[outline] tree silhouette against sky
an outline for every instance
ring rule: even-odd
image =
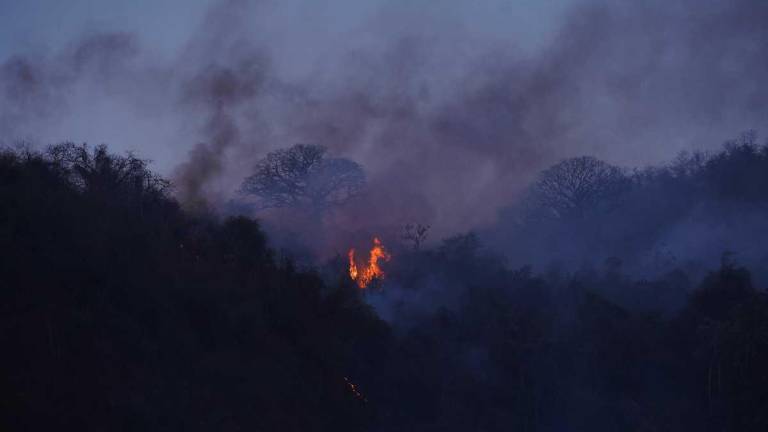
[[[326,158],[327,148],[317,145],[298,144],[289,148],[271,152],[257,163],[253,174],[245,179],[241,187],[241,193],[254,196],[258,199],[257,209],[280,208],[293,208],[321,215],[332,208],[345,204],[361,193],[366,181],[364,172],[361,166],[355,162],[344,158]]]

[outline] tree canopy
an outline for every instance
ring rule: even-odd
[[[538,205],[559,217],[579,214],[588,208],[599,203],[604,203],[619,194],[623,187],[627,185],[626,177],[620,169],[596,158],[587,156],[583,156],[564,160],[542,172],[533,187],[533,198]]]
[[[295,208],[310,211],[314,213],[323,213],[331,208],[345,204],[360,194],[365,184],[365,173],[359,164],[348,159],[326,157],[327,148],[316,145],[297,144],[289,148],[270,152],[256,164],[254,173],[245,179],[241,187],[241,192],[258,198],[258,208]]]

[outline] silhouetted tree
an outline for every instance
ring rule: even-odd
[[[401,233],[401,239],[411,242],[414,250],[419,250],[422,243],[426,240],[428,232],[430,226],[417,223],[409,223],[404,225]]]
[[[70,182],[78,188],[86,192],[98,193],[103,192],[115,192],[119,189],[132,191],[138,193],[166,193],[171,183],[152,172],[148,168],[146,160],[139,159],[130,153],[124,156],[109,154],[105,145],[99,145],[92,150],[85,144],[77,145],[70,142],[50,146],[47,153],[52,163],[65,172]]]
[[[553,166],[542,172],[532,189],[532,196],[534,203],[558,217],[580,214],[589,208],[616,198],[621,191],[627,186],[627,179],[621,169],[592,157],[585,156],[565,160]]]
[[[321,146],[299,144],[289,148],[271,152],[256,164],[254,174],[246,178],[241,187],[241,192],[258,197],[258,209],[290,207],[307,210],[320,215],[331,208],[346,203],[360,194],[365,184],[365,173],[358,163],[344,158],[326,158],[327,149]]]

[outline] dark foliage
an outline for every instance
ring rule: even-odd
[[[145,163],[131,156],[121,157],[107,154],[105,149],[66,144],[53,147],[45,154],[4,152],[0,157],[0,323],[1,369],[0,430],[361,430],[370,416],[369,407],[351,394],[344,379],[352,343],[386,330],[360,302],[353,288],[345,287],[326,299],[320,296],[322,283],[315,275],[298,272],[274,259],[256,222],[238,217],[220,223],[188,217],[164,194],[167,184],[147,170]]]
[[[275,256],[256,222],[242,217],[218,221],[187,215],[165,194],[169,184],[148,171],[146,163],[134,157],[109,155],[105,149],[63,144],[44,153],[0,152],[0,429],[10,430],[496,431],[619,431],[764,431],[768,429],[768,298],[729,254],[700,283],[679,265],[653,277],[637,280],[626,273],[624,261],[612,255],[599,266],[572,271],[554,266],[540,274],[527,267],[512,269],[473,233],[448,238],[437,248],[405,248],[396,252],[381,290],[362,292],[344,277],[344,260],[330,263],[330,283]],[[633,176],[634,183],[666,177],[682,190],[708,190],[732,199],[761,200],[761,189],[749,190],[751,176],[761,172],[764,150],[737,146],[700,163],[693,157],[662,172]],[[717,173],[736,158],[742,168],[754,163],[754,172],[743,179]],[[590,218],[589,205],[579,218]]]
[[[437,251],[402,252],[389,268],[392,275],[379,299],[371,298],[380,310],[388,310],[395,330],[396,346],[377,358],[375,377],[363,375],[373,401],[379,404],[381,430],[446,431],[486,430],[560,431],[564,430],[621,431],[762,431],[768,427],[768,296],[752,286],[748,271],[725,262],[693,290],[689,279],[679,269],[654,280],[631,281],[612,259],[600,270],[534,275],[529,267],[509,271],[501,260],[479,246],[475,237],[471,235],[449,239]],[[426,299],[418,294],[436,280],[440,281]],[[417,308],[416,302],[445,305]],[[398,300],[386,305],[387,295]]]
[[[578,158],[565,161],[545,171],[531,189],[526,201],[501,211],[499,225],[483,234],[482,238],[494,246],[503,247],[512,265],[533,265],[541,269],[555,263],[574,271],[584,265],[599,266],[605,259],[613,257],[621,259],[627,272],[636,275],[660,275],[681,267],[698,278],[703,276],[707,269],[718,265],[722,252],[734,251],[738,260],[756,271],[756,278],[768,283],[768,256],[765,249],[756,239],[768,234],[768,220],[765,216],[768,203],[768,146],[758,144],[755,132],[748,132],[727,143],[720,152],[683,154],[667,165],[623,172],[605,163],[588,158]]]

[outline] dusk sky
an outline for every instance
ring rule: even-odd
[[[587,0],[447,2],[417,1],[225,1],[136,1],[5,1],[0,6],[0,58],[4,59],[2,84],[6,89],[0,115],[0,130],[6,144],[22,141],[41,146],[64,140],[107,144],[115,151],[132,151],[154,161],[154,168],[175,180],[181,197],[199,196],[216,204],[228,201],[255,161],[269,151],[301,142],[314,142],[361,163],[369,174],[370,202],[351,211],[347,219],[373,214],[373,225],[413,219],[430,221],[446,233],[492,222],[498,209],[514,201],[538,171],[562,158],[588,154],[625,167],[661,163],[684,151],[713,149],[745,129],[760,129],[768,111],[763,101],[766,43],[765,18],[768,8],[758,1],[601,2]],[[222,96],[222,83],[233,93]]]
[[[5,57],[11,54],[31,49],[51,49],[59,47],[86,31],[124,31],[136,33],[144,44],[171,55],[186,42],[202,21],[212,2],[208,0],[173,0],[118,2],[91,0],[76,0],[65,2],[50,0],[37,0],[21,1],[3,0],[0,18],[0,56]],[[572,0],[532,1],[487,0],[473,5],[457,7],[463,2],[452,1],[443,2],[444,7],[455,10],[454,14],[475,31],[493,34],[499,37],[513,37],[524,47],[539,45],[552,34],[554,22]],[[277,9],[280,16],[293,15],[297,25],[310,26],[304,30],[294,27],[284,31],[302,33],[322,30],[323,26],[332,34],[340,28],[362,25],[365,19],[379,10],[386,2],[404,7],[408,5],[428,5],[430,2],[403,2],[337,0],[330,2],[317,2],[304,0],[272,1],[261,2]]]

